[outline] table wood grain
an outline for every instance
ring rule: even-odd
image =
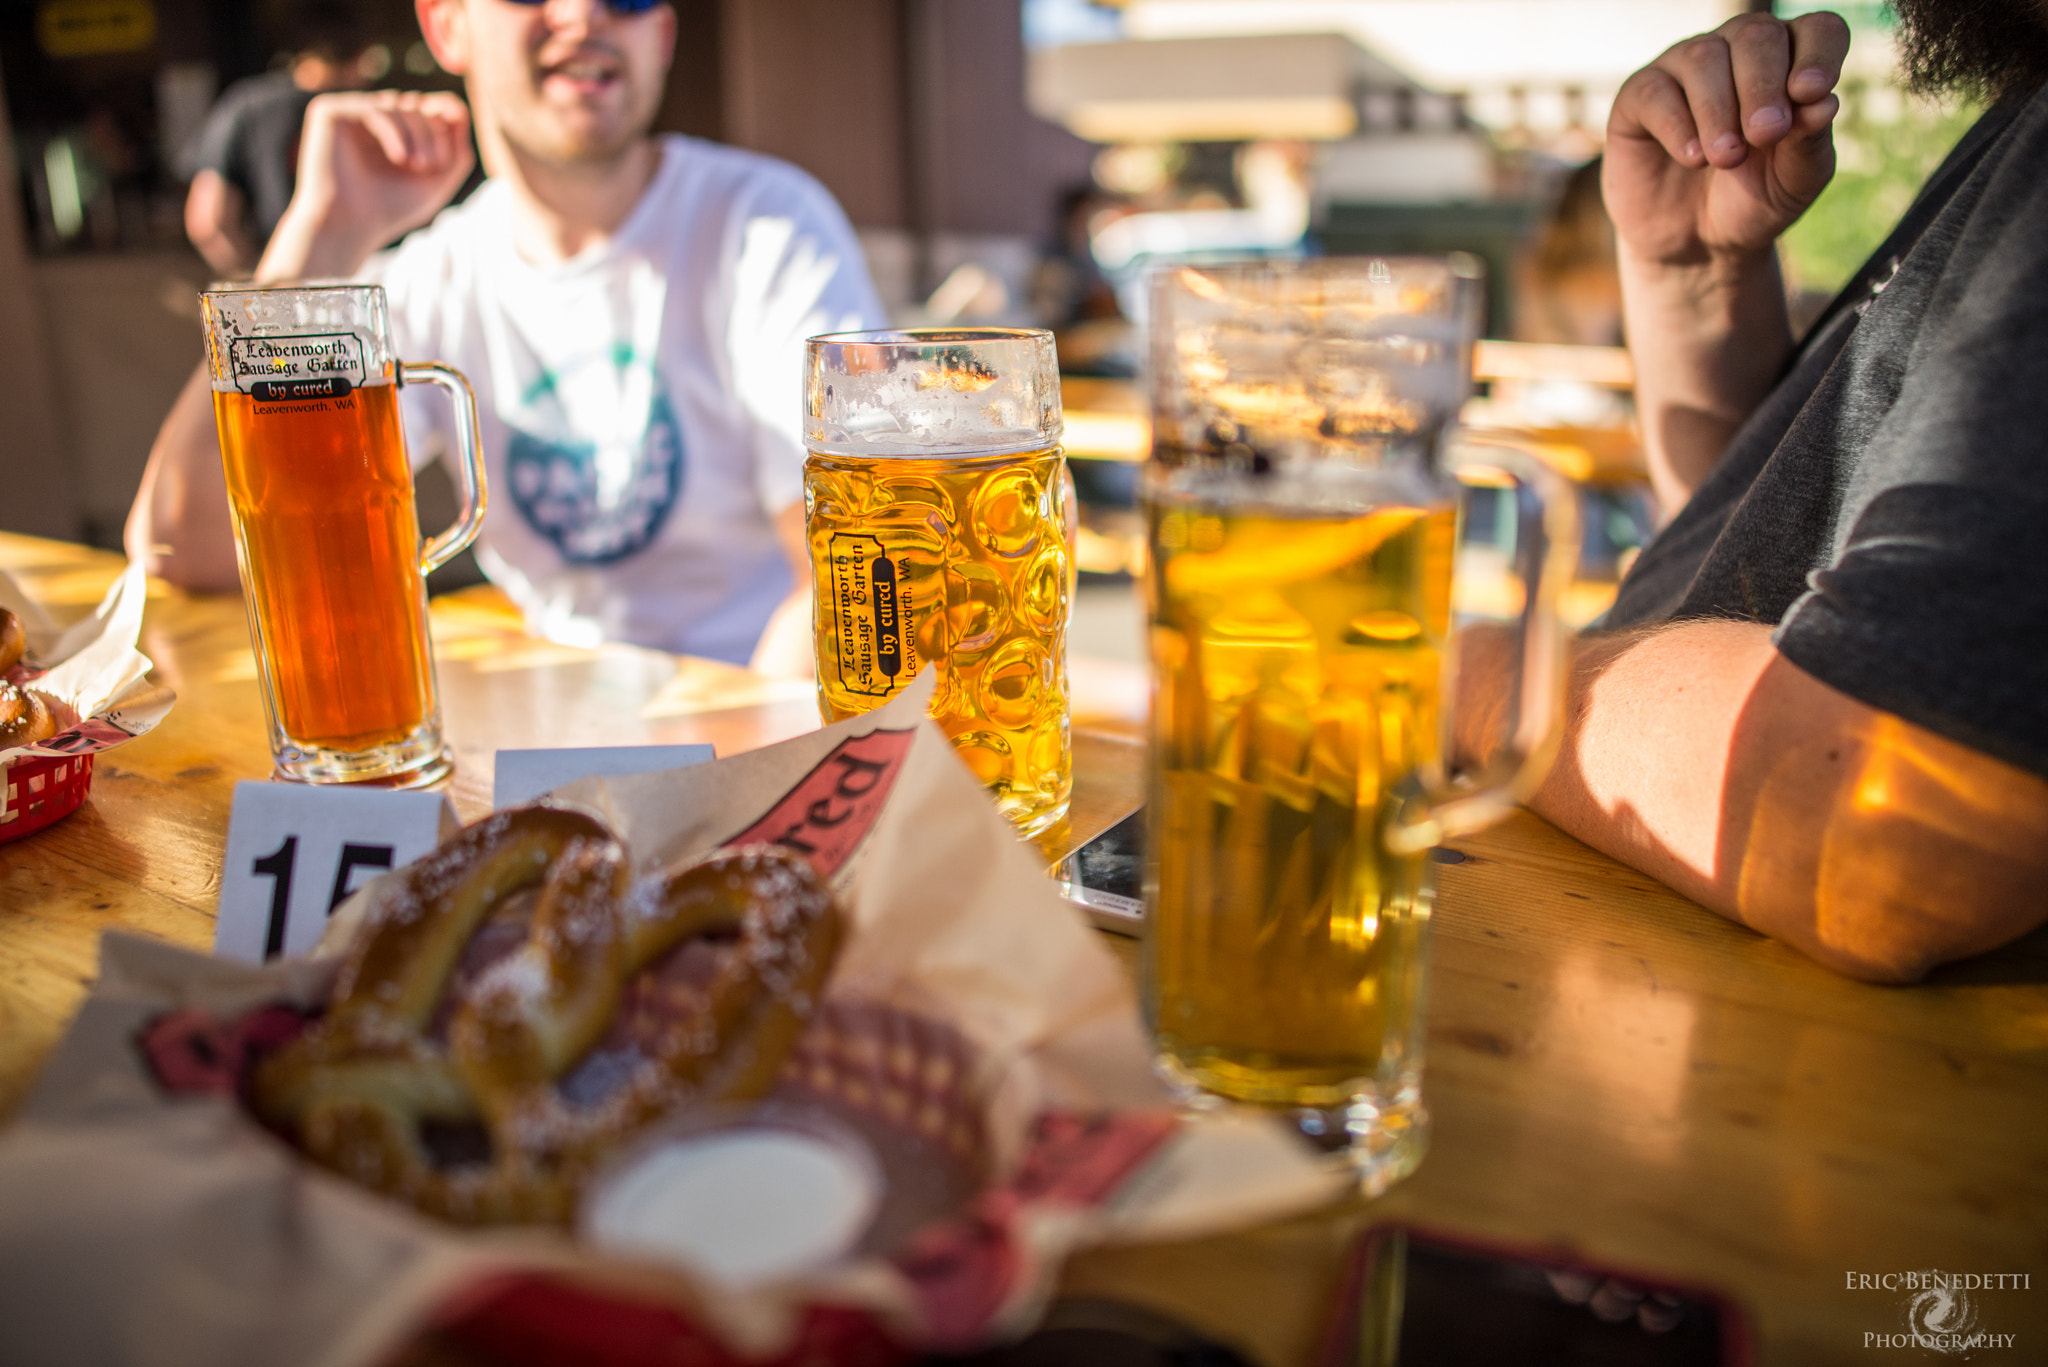
[[[1460,844],[1440,873],[1426,1088],[1435,1137],[1419,1173],[1384,1198],[1225,1237],[1168,1246],[1096,1251],[1070,1265],[1065,1292],[1129,1300],[1169,1312],[1274,1367],[1311,1362],[1349,1241],[1377,1220],[1405,1221],[1480,1240],[1541,1249],[1725,1293],[1745,1310],[1763,1364],[1872,1363],[1864,1335],[1901,1329],[1902,1295],[1847,1289],[1846,1274],[1940,1270],[2029,1274],[2031,1288],[1977,1296],[1979,1328],[2018,1339],[1972,1361],[2048,1362],[2048,935],[1904,988],[1853,984],[1694,905],[1525,814]],[[102,930],[121,927],[201,949],[209,945],[232,784],[269,773],[262,712],[239,599],[192,596],[154,586],[141,644],[180,699],[159,730],[102,758],[88,804],[54,828],[0,848],[0,1112],[17,1101],[85,994]],[[817,724],[810,695],[727,666],[620,646],[581,651],[528,639],[498,599],[474,594],[437,601],[433,620],[447,728],[458,757],[451,797],[465,820],[486,810],[497,747],[709,741],[723,755],[800,733]],[[1138,801],[1141,751],[1129,738],[1077,733],[1077,795],[1071,823],[1045,843],[1050,858],[1104,828]],[[56,543],[0,536],[0,563],[59,612],[85,611],[119,569],[114,557]],[[1109,940],[1129,964],[1132,943]]]

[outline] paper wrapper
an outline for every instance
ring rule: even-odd
[[[1267,1116],[1176,1117],[1154,1075],[1127,979],[1096,933],[1064,903],[925,713],[928,677],[874,713],[765,749],[689,769],[574,783],[553,800],[594,810],[623,835],[641,869],[670,865],[726,844],[770,840],[804,852],[830,877],[853,924],[816,1021],[784,1071],[785,1088],[834,1090],[977,1150],[981,1186],[895,1245],[777,1284],[736,1292],[695,1284],[679,1267],[602,1255],[557,1231],[461,1231],[352,1186],[303,1160],[220,1093],[169,1094],[143,1059],[139,1036],[168,1022],[250,1022],[265,1002],[312,1008],[324,1001],[338,944],[397,879],[386,874],[339,909],[328,939],[311,959],[254,967],[215,961],[142,939],[107,937],[98,984],[0,1148],[0,1362],[368,1365],[432,1326],[511,1361],[639,1362],[621,1343],[690,1341],[695,1361],[886,1362],[917,1348],[962,1348],[1024,1332],[1036,1319],[1065,1255],[1086,1243],[1187,1238],[1310,1208],[1337,1196],[1344,1181]],[[209,1059],[242,1047],[224,1026],[204,1025]]]
[[[25,661],[7,674],[10,681],[43,694],[52,704],[59,730],[47,741],[0,750],[0,769],[9,770],[9,781],[42,761],[88,755],[117,746],[154,728],[170,710],[175,694],[146,680],[152,662],[136,649],[148,589],[142,567],[131,563],[91,614],[61,629],[13,578],[0,569],[0,604],[22,618],[28,645]],[[6,839],[16,814],[11,800],[0,818],[0,839]]]

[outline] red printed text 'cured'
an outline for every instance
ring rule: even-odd
[[[883,806],[916,734],[914,730],[879,730],[842,742],[773,806],[758,822],[725,843],[732,845],[763,843],[779,845],[805,855],[822,875],[831,876],[847,861],[866,835]]]

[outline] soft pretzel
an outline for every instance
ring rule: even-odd
[[[530,808],[496,815],[464,831],[413,869],[348,951],[327,1017],[256,1070],[251,1099],[261,1115],[294,1136],[312,1157],[351,1178],[435,1214],[466,1223],[565,1222],[590,1167],[636,1127],[686,1101],[740,1101],[765,1093],[810,1015],[843,933],[842,919],[818,875],[800,857],[763,847],[724,853],[688,869],[628,887],[625,852],[598,821],[566,811]],[[609,1044],[628,983],[695,936],[737,934],[710,984],[653,1038],[607,1054],[609,1084],[596,1099],[574,1104],[562,1095],[561,1081],[601,1040]],[[443,999],[472,935],[509,897],[538,886],[527,938],[448,1004]],[[478,1122],[489,1141],[488,1160],[442,1167],[423,1136],[428,1127]],[[448,1020],[445,1045],[435,1039],[436,1018]]]
[[[0,674],[10,669],[20,662],[26,647],[25,629],[19,617],[10,610],[0,607]]]
[[[39,693],[0,680],[0,750],[48,740],[56,731],[55,720]]]

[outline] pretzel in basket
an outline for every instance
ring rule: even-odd
[[[555,808],[503,812],[472,826],[410,869],[351,945],[323,1021],[259,1066],[251,1088],[254,1108],[318,1161],[363,1185],[461,1223],[565,1222],[591,1166],[639,1125],[683,1103],[747,1101],[767,1091],[811,1014],[844,932],[842,916],[816,872],[799,856],[762,846],[726,852],[675,873],[629,884],[627,854],[593,818]],[[610,1064],[601,1094],[571,1102],[560,1082],[609,1032],[631,981],[695,937],[733,937],[709,983],[676,1004],[664,1029]],[[526,939],[447,1003],[451,979],[478,929],[513,896],[538,887]],[[474,1135],[479,1123],[489,1151],[466,1162],[438,1163],[428,1139],[434,1131]]]
[[[24,625],[18,615],[6,608],[0,606],[0,674],[11,669],[22,660],[26,647],[26,637]]]
[[[0,678],[0,750],[49,739],[57,730],[55,719],[41,695]],[[26,643],[25,630],[19,617],[8,609],[0,608],[0,675],[21,662]]]

